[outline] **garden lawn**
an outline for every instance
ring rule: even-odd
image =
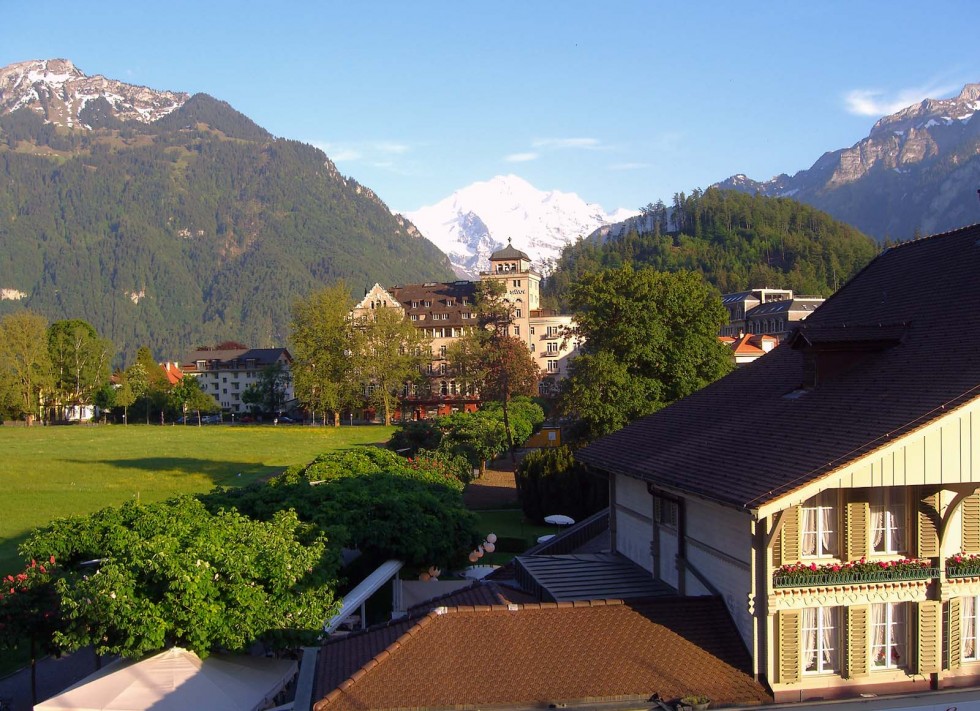
[[[0,427],[0,576],[23,568],[16,549],[31,530],[54,519],[75,514],[85,514],[134,499],[151,502],[182,494],[207,492],[215,486],[240,486],[276,473],[291,465],[308,463],[319,453],[333,449],[385,443],[394,429],[379,426],[333,427],[283,426],[110,426]]]

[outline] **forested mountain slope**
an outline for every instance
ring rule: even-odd
[[[568,285],[587,272],[628,263],[669,271],[684,269],[698,271],[723,293],[763,286],[790,288],[799,294],[827,296],[877,254],[878,247],[868,236],[816,209],[785,198],[773,198],[715,189],[695,190],[689,197],[678,193],[670,209],[662,203],[645,207],[643,215],[616,226],[599,230],[588,238],[565,248],[553,275],[547,280],[546,295],[555,303],[562,304]]]
[[[53,319],[82,317],[129,355],[144,343],[160,358],[177,358],[191,346],[232,338],[259,347],[284,344],[292,300],[319,285],[342,278],[356,291],[379,281],[384,285],[454,278],[447,258],[405,219],[394,215],[370,190],[342,176],[322,151],[298,142],[276,139],[225,103],[197,94],[154,122],[121,120],[115,106],[103,97],[88,100],[69,126],[44,120],[50,106],[18,108],[0,119],[0,315],[26,306]]]

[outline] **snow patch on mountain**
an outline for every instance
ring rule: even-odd
[[[7,113],[26,107],[44,117],[45,121],[70,128],[79,125],[88,128],[81,119],[82,112],[87,104],[94,99],[104,97],[111,107],[115,117],[123,121],[153,122],[183,105],[188,98],[188,94],[180,92],[159,91],[110,79],[100,75],[87,76],[66,58],[20,62],[0,68],[0,114]]]
[[[574,193],[539,190],[517,175],[507,175],[476,183],[461,189],[434,205],[423,207],[406,215],[428,239],[448,255],[457,274],[462,278],[473,278],[481,271],[488,269],[490,254],[510,242],[530,256],[536,268],[546,272],[552,260],[556,260],[566,244],[587,236],[602,226],[622,221],[638,212],[621,209],[609,215],[600,205],[587,203]]]

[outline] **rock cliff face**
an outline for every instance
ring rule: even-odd
[[[67,127],[89,127],[83,118],[84,111],[91,102],[106,102],[115,118],[122,121],[152,122],[168,114],[183,105],[189,97],[187,93],[154,90],[109,79],[99,75],[88,77],[66,59],[22,61],[0,69],[0,114],[7,113],[26,107],[42,116],[48,122]]]
[[[716,186],[766,195],[789,197],[814,205],[878,238],[908,239],[916,232],[929,233],[951,229],[980,221],[976,192],[980,185],[980,120],[974,117],[980,107],[980,84],[968,84],[956,97],[948,99],[928,99],[879,120],[866,137],[853,146],[825,154],[808,169],[791,176],[781,175],[762,183],[737,174]]]

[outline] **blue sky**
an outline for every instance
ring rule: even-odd
[[[473,182],[511,172],[542,189],[573,192],[608,209],[632,208],[741,173],[760,180],[809,167],[823,152],[852,145],[866,135],[877,118],[925,97],[950,96],[968,82],[980,82],[980,44],[969,37],[980,24],[980,4],[973,2],[686,2],[682,3],[577,1],[466,2],[260,2],[211,0],[154,2],[32,3],[16,13],[9,2],[0,25],[0,65],[31,59],[65,57],[84,71],[159,89],[207,93],[226,101],[276,135],[321,146],[343,172],[376,191],[394,210],[414,210]]]

